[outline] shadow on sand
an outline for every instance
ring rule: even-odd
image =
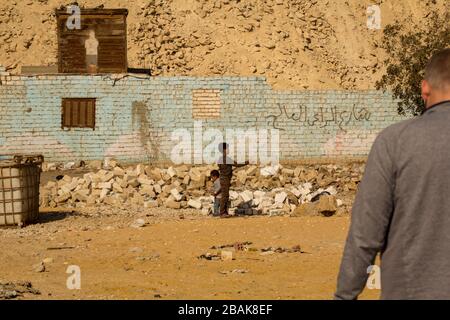
[[[47,223],[62,220],[71,216],[77,216],[81,215],[77,212],[72,210],[62,211],[64,210],[60,210],[56,211],[40,211],[39,218],[37,222],[35,223]]]

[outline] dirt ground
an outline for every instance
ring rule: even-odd
[[[42,295],[25,294],[24,299],[331,299],[335,288],[337,274],[349,223],[349,217],[302,217],[298,218],[258,216],[223,219],[203,216],[193,210],[171,210],[160,208],[133,210],[100,207],[69,212],[43,210],[40,223],[20,229],[0,229],[0,281],[30,281]],[[269,255],[261,255],[261,251],[235,251],[235,260],[229,261],[197,259],[202,254],[219,252],[210,247],[247,241],[252,242],[251,248],[260,249],[272,246],[290,248],[299,244],[303,253],[276,253]],[[69,275],[66,271],[69,265],[78,265],[81,270],[81,290],[67,290],[66,282]],[[366,289],[361,299],[378,299],[379,291]],[[36,272],[32,266],[50,257],[52,262],[45,261],[45,272]],[[129,225],[139,217],[149,224],[140,228],[134,228]],[[226,273],[234,270],[244,270],[246,273]],[[59,250],[48,249],[55,248],[67,247]]]

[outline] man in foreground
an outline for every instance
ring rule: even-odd
[[[374,262],[377,253],[381,252],[381,299],[450,299],[450,47],[434,55],[426,67],[425,78],[422,83],[422,96],[427,108],[423,115],[391,126],[381,132],[375,141],[370,152],[363,178],[359,186],[352,212],[352,219],[338,278],[337,290],[335,294],[335,299],[356,299],[365,286],[368,276],[367,270]]]

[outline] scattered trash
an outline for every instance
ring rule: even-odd
[[[227,251],[223,250],[222,252],[221,250],[221,260],[224,261],[230,261],[234,260],[234,255],[233,251]]]
[[[47,250],[60,250],[71,249],[75,249],[75,247],[71,246],[62,246],[58,247],[48,247]]]
[[[136,260],[141,261],[149,261],[158,260],[160,257],[161,256],[157,253],[149,256],[140,256],[136,258]]]
[[[303,251],[302,252],[300,245],[296,245],[291,248],[273,247],[269,247],[261,249],[261,255],[270,255],[276,253],[307,253]]]
[[[233,248],[237,251],[246,251],[247,247],[248,246],[252,244],[252,242],[248,241],[244,242],[238,242],[231,244],[222,245],[218,246],[214,246],[209,249],[220,249],[229,248]]]
[[[221,258],[222,257],[217,254],[205,253],[207,254],[203,254],[197,257],[198,259],[215,260],[220,260]]]
[[[198,257],[198,259],[215,260],[230,261],[235,259],[235,251],[257,252],[260,252],[260,255],[264,256],[279,253],[308,253],[303,251],[302,252],[300,245],[296,245],[290,248],[276,247],[268,247],[259,249],[252,247],[247,247],[253,243],[248,241],[246,242],[239,242],[232,244],[211,247],[210,249],[234,248],[234,251],[228,250],[224,250],[220,251],[220,254],[215,254],[207,253],[202,255]]]
[[[0,282],[0,299],[12,299],[20,297],[27,293],[37,295],[41,295],[40,291],[33,288],[31,282]]]
[[[233,269],[235,270],[227,271],[219,271],[219,273],[224,274],[230,274],[237,273],[242,274],[247,273],[250,271],[243,269]]]

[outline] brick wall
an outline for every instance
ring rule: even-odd
[[[274,91],[261,77],[149,77],[138,75],[99,75],[91,76],[70,75],[0,76],[0,154],[40,152],[50,161],[63,161],[101,159],[107,156],[130,162],[141,161],[169,161],[175,145],[191,147],[194,159],[198,161],[201,154],[199,135],[206,139],[213,129],[225,136],[227,129],[240,130],[237,141],[245,136],[247,130],[254,130],[258,134],[265,131],[269,136],[278,130],[280,152],[279,156],[281,161],[320,158],[365,157],[377,133],[388,125],[404,119],[396,114],[396,104],[390,95],[375,91]],[[96,110],[95,129],[83,128],[63,129],[61,125],[61,98],[96,98]],[[191,134],[192,142],[174,140],[174,132],[187,132]],[[198,104],[199,96],[195,91],[214,95]],[[204,110],[197,119],[193,118],[202,102]],[[211,142],[203,141],[203,148]],[[211,98],[211,103],[203,102]]]

